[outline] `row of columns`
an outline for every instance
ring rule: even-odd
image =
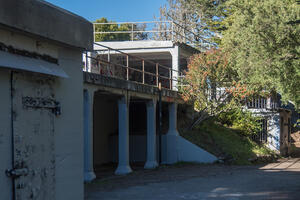
[[[129,164],[129,103],[130,99],[128,95],[125,95],[118,100],[118,124],[119,122],[118,151],[119,154],[118,159],[118,166],[114,174],[120,175],[127,174],[133,171],[132,170]],[[92,144],[93,133],[92,126],[93,100],[93,95],[89,95],[87,90],[85,90],[84,99],[84,123],[85,121],[84,130],[84,146],[85,144],[84,150],[85,160],[84,158],[85,181],[89,182],[95,178],[95,175],[93,171],[93,153]],[[144,168],[147,169],[153,169],[158,166],[156,150],[156,113],[157,99],[152,99],[147,101],[147,159]],[[177,103],[169,103],[169,130],[166,136],[166,144],[165,163],[172,163],[177,162],[177,157],[176,153],[172,153],[172,148],[176,148],[174,145],[174,141],[178,135],[177,128]]]

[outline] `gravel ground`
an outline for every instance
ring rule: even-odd
[[[155,170],[137,170],[126,176],[108,176],[97,180],[85,186],[85,199],[89,200],[104,199],[116,200],[119,199],[125,200],[146,199],[160,200],[179,199],[226,199],[230,200],[245,199],[300,199],[300,158],[284,159],[267,165],[247,166],[209,165],[183,164],[172,166],[162,166]]]

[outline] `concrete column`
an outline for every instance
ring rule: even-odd
[[[93,167],[93,117],[93,107],[94,91],[92,92],[87,91],[89,90],[84,90],[84,180],[85,182],[89,182],[96,178]]]
[[[152,100],[147,102],[147,159],[146,163],[144,167],[146,169],[153,169],[157,167],[158,165],[156,157],[156,100]]]
[[[179,74],[178,70],[179,72],[180,68],[179,70],[180,62],[179,48],[176,44],[172,50],[171,49],[172,61],[172,69],[177,71],[173,71],[172,73],[172,77],[173,81],[172,82],[173,90],[177,91],[178,90],[177,85],[178,85],[178,81],[176,81],[178,78]]]
[[[118,110],[119,116],[119,126],[118,131],[119,129],[118,144],[118,152],[119,152],[118,156],[119,160],[117,169],[114,174],[121,175],[131,173],[132,171],[129,164],[129,97],[125,96],[118,100],[118,104],[119,112]]]
[[[178,136],[179,134],[177,130],[177,103],[172,103],[170,104],[169,105],[169,129],[167,135],[173,135]]]
[[[169,129],[167,133],[163,138],[163,147],[162,162],[165,164],[173,164],[177,162],[178,162],[178,144],[177,139],[178,141],[179,134],[177,130],[177,103],[172,103],[170,104],[169,105]]]
[[[92,58],[91,58],[92,56],[91,52],[88,52],[87,54],[88,58],[87,59],[87,63],[86,67],[87,67],[86,71],[88,72],[92,72]]]

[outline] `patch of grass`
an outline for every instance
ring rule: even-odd
[[[204,149],[209,152],[219,157],[228,157],[232,158],[231,161],[232,164],[242,165],[246,165],[251,164],[251,161],[259,157],[274,155],[274,152],[270,150],[266,147],[264,145],[260,145],[253,141],[249,138],[241,134],[237,131],[233,129],[223,126],[213,121],[207,121],[198,127],[194,130],[182,132],[181,136]]]

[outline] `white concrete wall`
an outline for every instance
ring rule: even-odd
[[[69,79],[57,78],[54,87],[56,100],[61,103],[62,115],[55,118],[55,144],[56,166],[56,172],[55,176],[56,182],[56,200],[75,199],[83,199],[83,105],[83,89],[82,64],[81,51],[59,46],[57,44],[27,36],[18,33],[14,33],[1,29],[0,32],[0,41],[7,45],[12,45],[13,47],[41,54],[46,54],[58,58],[60,67],[69,75]],[[0,69],[0,90],[1,94],[0,131],[0,199],[12,199],[8,196],[12,194],[10,180],[4,174],[5,169],[11,168],[11,155],[12,157],[11,146],[10,107],[10,94],[9,71],[4,69]]]
[[[268,119],[268,135],[267,142],[268,140],[267,146],[272,150],[279,151],[280,149],[280,118],[279,113],[277,113],[273,115]]]
[[[212,163],[218,160],[217,157],[211,154],[203,149],[192,143],[180,136],[179,135],[177,140],[178,160],[181,161],[188,162],[207,163]]]
[[[11,134],[11,110],[10,102],[11,104],[10,91],[10,74],[9,70],[0,69],[0,91],[1,95],[0,112],[0,199],[2,200],[8,199],[12,199],[12,182],[11,178],[8,178],[4,173],[6,169],[12,169],[12,152],[11,139],[12,141]]]
[[[163,135],[162,138],[162,162],[166,164],[174,164],[174,163],[179,162],[186,162],[205,163],[212,163],[218,160],[217,157],[194,144],[180,136],[169,137],[168,135]],[[170,145],[174,148],[168,150],[168,146],[166,145]],[[170,156],[172,161],[171,163],[170,162]]]
[[[55,121],[55,140],[56,162],[56,199],[64,200],[65,199],[83,199],[83,84],[81,52],[80,50],[74,50],[67,48],[59,48],[58,55],[60,65],[70,78],[66,79],[58,79],[56,86],[56,99],[61,103],[62,111],[62,115],[57,117]]]

